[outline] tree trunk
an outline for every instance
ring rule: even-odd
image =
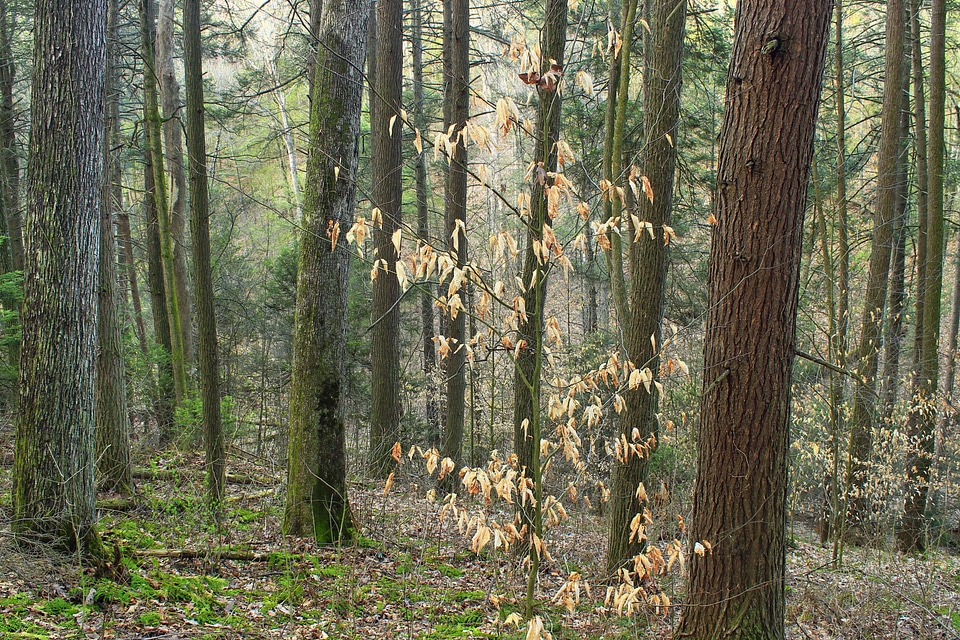
[[[927,239],[928,186],[927,153],[926,104],[924,88],[924,73],[921,49],[919,18],[920,7],[917,0],[908,0],[909,4],[912,57],[912,72],[915,139],[915,154],[917,166],[917,209],[918,227],[916,245],[914,284],[915,311],[914,318],[914,349],[913,370],[915,375],[920,369],[923,333],[924,270],[926,265]],[[914,375],[913,390],[914,395],[919,391],[919,379]]]
[[[427,287],[422,290],[420,302],[421,310],[423,369],[426,380],[427,398],[426,414],[427,426],[426,443],[431,447],[440,447],[440,421],[437,395],[438,391],[433,379],[437,364],[433,312],[434,299]],[[411,27],[411,46],[413,62],[414,126],[421,132],[426,130],[426,120],[423,77],[422,12],[421,0],[413,0]],[[418,236],[422,242],[430,242],[429,216],[428,203],[427,163],[425,152],[418,152],[415,161],[415,185],[417,208]]]
[[[136,268],[134,260],[132,236],[129,216],[122,206],[116,212],[115,216],[119,238],[120,263],[121,269],[126,271],[126,280],[129,285],[130,295],[134,313],[135,330],[140,348],[142,353],[146,356],[148,351],[141,299]]]
[[[10,270],[22,270],[24,264],[22,229],[19,194],[20,184],[20,171],[16,145],[16,125],[13,93],[16,72],[12,49],[13,20],[7,0],[1,0],[0,5],[0,191],[0,204],[3,208],[2,218],[9,240]]]
[[[623,34],[620,53],[611,57],[610,77],[605,117],[605,134],[602,167],[606,190],[602,195],[605,210],[604,221],[622,217],[623,204],[615,186],[626,187],[622,179],[622,151],[627,108],[629,99],[630,55],[632,32],[638,1],[628,0],[623,4],[621,22]],[[606,255],[610,282],[610,292],[617,314],[618,322],[621,327],[630,326],[630,309],[624,274],[621,234],[611,229],[608,233],[609,248]],[[621,219],[615,226],[623,230],[624,224]]]
[[[117,107],[118,97],[115,93],[116,70],[118,58],[117,26],[118,0],[109,0],[107,31],[108,42],[105,75],[105,102],[109,121],[105,127],[103,151],[105,163],[99,233],[99,272],[97,330],[96,379],[95,391],[97,468],[101,476],[101,485],[117,493],[130,494],[133,490],[130,457],[129,433],[131,426],[127,403],[126,383],[117,286],[116,249],[112,211],[120,204],[115,199],[116,190],[114,165],[121,159],[112,151],[120,142],[111,136],[117,130],[112,119],[120,117]]]
[[[780,0],[744,0],[737,4],[735,36],[729,71],[717,177],[716,210],[710,256],[703,384],[691,542],[710,542],[713,551],[692,555],[687,604],[675,638],[784,639],[785,537],[791,374],[794,352],[804,209],[832,3],[827,0],[797,3]]]
[[[934,445],[937,420],[937,399],[939,368],[939,345],[944,241],[944,159],[945,91],[945,32],[946,10],[944,0],[933,0],[931,9],[930,48],[930,102],[928,163],[927,259],[924,271],[922,347],[918,378],[919,382],[907,428],[909,448],[906,467],[907,479],[907,492],[902,519],[897,532],[897,547],[905,552],[923,551],[925,547],[923,527],[930,468]]]
[[[226,464],[220,402],[220,386],[214,294],[210,249],[208,185],[207,179],[202,58],[201,47],[200,0],[184,0],[183,11],[185,83],[186,87],[187,141],[189,160],[191,215],[191,229],[198,329],[198,355],[205,449],[205,461],[208,501],[217,509],[224,499]]]
[[[832,358],[841,370],[847,369],[847,337],[850,317],[849,306],[849,275],[848,204],[846,184],[846,118],[843,43],[843,0],[836,0],[834,53],[835,57],[835,103],[837,115],[836,137],[837,141],[836,190],[837,224],[837,249],[831,263],[835,264],[836,282],[836,325],[830,336],[834,344]],[[830,504],[831,513],[829,519],[834,541],[832,560],[838,562],[842,551],[841,540],[838,534],[842,526],[840,466],[840,437],[845,433],[846,413],[844,406],[844,381],[837,375],[832,375],[830,392],[832,473]]]
[[[322,11],[310,122],[310,139],[300,249],[291,391],[288,457],[288,485],[283,530],[288,535],[312,535],[320,543],[334,543],[351,537],[353,529],[347,496],[344,411],[348,280],[351,250],[343,240],[353,223],[363,82],[361,71],[365,52],[368,16],[366,0],[325,0]]]
[[[186,396],[186,375],[182,327],[177,289],[175,285],[174,244],[172,235],[170,213],[167,205],[166,180],[163,165],[161,119],[158,104],[154,55],[152,0],[139,0],[140,6],[142,51],[144,63],[144,92],[145,132],[153,170],[154,188],[160,243],[160,255],[164,286],[164,302],[169,325],[171,350],[170,354],[175,404],[179,405]]]
[[[903,69],[900,77],[902,97],[901,101],[899,145],[896,161],[894,212],[892,222],[892,248],[889,281],[889,311],[883,339],[884,357],[881,390],[882,412],[880,416],[881,424],[892,426],[893,413],[899,388],[900,366],[900,357],[906,330],[903,314],[905,306],[905,264],[906,220],[908,201],[908,181],[907,158],[910,117],[909,93],[910,87],[910,62],[907,56],[903,61]],[[905,43],[908,39],[909,23],[904,11]]]
[[[893,236],[893,221],[897,204],[897,160],[900,149],[900,120],[903,97],[901,79],[904,51],[903,0],[887,0],[885,76],[881,119],[881,140],[878,154],[877,203],[874,218],[872,246],[863,311],[861,335],[858,351],[857,380],[854,393],[854,405],[851,423],[848,466],[846,477],[846,515],[845,530],[849,539],[856,541],[863,538],[866,521],[868,517],[866,487],[872,448],[872,429],[876,422],[878,365],[884,313],[886,302]]]
[[[193,342],[190,295],[185,254],[186,250],[185,231],[186,224],[185,205],[187,198],[183,148],[180,89],[175,72],[173,53],[173,45],[175,26],[175,0],[159,0],[156,46],[156,64],[163,121],[164,150],[170,181],[170,227],[173,244],[173,264],[185,364],[188,368],[195,362]]]
[[[107,11],[106,0],[78,3],[55,0],[39,0],[35,7],[34,40],[35,44],[29,177],[29,204],[26,230],[22,352],[20,372],[21,392],[13,474],[13,510],[10,527],[15,534],[37,538],[102,559],[105,553],[96,531],[94,466],[98,248],[103,169],[103,109]]]
[[[377,39],[374,90],[370,106],[371,160],[374,205],[379,208],[382,224],[373,229],[376,265],[373,286],[371,348],[371,414],[369,460],[371,474],[378,477],[386,476],[394,464],[389,454],[393,445],[400,437],[399,426],[401,416],[399,338],[399,305],[401,293],[396,268],[400,253],[393,245],[394,236],[401,228],[402,180],[402,132],[404,124],[401,119],[402,21],[402,0],[376,0]]]
[[[540,460],[540,449],[542,413],[540,406],[541,375],[543,362],[544,312],[550,263],[537,257],[534,244],[543,242],[544,228],[551,225],[544,180],[533,177],[531,191],[531,208],[524,251],[522,278],[526,319],[520,319],[516,339],[526,343],[518,352],[515,364],[514,401],[514,448],[521,471],[532,484],[536,502],[520,508],[521,524],[527,526],[529,532],[542,537],[542,528],[540,508],[542,491]],[[557,143],[559,139],[561,107],[561,92],[537,87],[539,101],[535,133],[534,160],[546,172],[555,172],[557,168]],[[541,33],[541,72],[550,71],[551,60],[562,66],[564,62],[568,5],[566,0],[546,0],[544,11],[544,27]],[[530,575],[536,577],[538,554],[532,550]],[[528,609],[533,605],[528,599]]]
[[[629,324],[624,328],[627,354],[634,366],[641,370],[650,369],[655,380],[659,377],[662,315],[667,266],[667,249],[677,153],[675,145],[679,120],[681,65],[685,28],[686,3],[662,0],[648,5],[648,21],[651,29],[645,49],[643,93],[644,99],[644,134],[640,171],[635,186],[641,192],[636,201],[636,219],[652,226],[653,238],[644,230],[628,225],[635,234],[629,248],[631,271]],[[630,443],[648,447],[643,455],[625,451],[614,467],[611,500],[610,528],[607,553],[607,572],[613,574],[631,558],[646,549],[646,541],[639,536],[631,536],[630,523],[635,514],[642,513],[647,504],[637,498],[638,485],[646,480],[649,457],[655,449],[658,430],[658,389],[641,385],[623,392],[626,408],[620,423],[622,436]],[[652,198],[643,193],[642,176],[649,180]],[[623,188],[633,190],[628,183]]]
[[[448,160],[445,190],[445,233],[448,253],[458,269],[463,269],[466,264],[468,252],[466,232],[467,178],[466,122],[469,115],[469,0],[444,0],[443,80],[445,97],[443,129],[450,134],[454,154]],[[447,338],[450,342],[452,351],[445,357],[445,370],[447,382],[446,399],[446,417],[443,435],[441,455],[452,459],[460,468],[464,425],[466,377],[466,315],[470,310],[465,284],[455,290],[442,290],[449,304],[456,298],[468,311],[448,305]],[[456,491],[457,474],[449,474],[444,487],[447,493]]]
[[[161,246],[158,217],[154,192],[155,187],[151,152],[145,147],[144,152],[144,214],[147,228],[148,282],[150,291],[155,341],[159,351],[157,361],[157,385],[154,409],[158,424],[160,449],[167,446],[174,438],[174,404],[173,371],[170,359],[171,348],[169,320],[167,315],[161,255]]]

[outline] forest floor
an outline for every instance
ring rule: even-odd
[[[278,480],[251,461],[234,464],[225,515],[218,527],[204,506],[199,458],[176,456],[153,460],[138,482],[138,497],[133,503],[102,495],[101,532],[106,543],[123,547],[126,578],[114,583],[78,566],[76,559],[22,549],[10,537],[10,444],[0,441],[0,638],[290,638],[524,638],[526,632],[509,621],[511,613],[521,611],[526,579],[522,559],[488,546],[477,556],[452,517],[440,522],[441,505],[424,499],[428,480],[412,477],[399,480],[386,497],[382,487],[356,487],[351,494],[355,520],[363,529],[355,545],[327,548],[280,535],[282,506]],[[842,569],[830,569],[830,550],[815,543],[813,531],[797,525],[787,559],[787,637],[793,639],[862,638],[960,638],[960,558],[943,549],[917,559],[878,549],[847,549]],[[572,509],[569,518],[546,533],[553,560],[541,565],[537,611],[553,638],[668,638],[679,613],[676,605],[666,609],[642,606],[629,617],[617,613],[600,578],[605,540],[602,518]],[[566,608],[553,598],[574,570],[593,588]],[[682,604],[682,578],[676,564],[671,572],[645,587]],[[479,500],[471,512],[485,508]]]

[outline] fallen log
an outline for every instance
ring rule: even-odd
[[[197,478],[203,475],[203,470],[185,469],[172,470],[166,469],[141,469],[133,469],[132,474],[135,479],[168,481],[189,478]],[[255,476],[242,474],[226,473],[226,479],[228,483],[244,485],[251,485],[272,486],[280,482],[275,478],[264,476]]]
[[[146,549],[132,552],[134,557],[166,558],[171,559],[206,559],[263,562],[268,561],[275,553],[270,553],[234,550],[200,549]]]

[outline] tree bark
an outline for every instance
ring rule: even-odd
[[[921,49],[919,17],[920,6],[917,0],[908,0],[909,5],[912,57],[912,74],[914,117],[917,194],[917,212],[918,226],[916,243],[914,285],[915,310],[914,317],[914,338],[913,373],[920,372],[923,334],[924,269],[926,265],[927,239],[928,186],[927,153],[926,101],[924,87],[924,73]],[[919,389],[919,380],[914,375],[913,390],[914,396]]]
[[[904,67],[900,76],[902,96],[901,100],[899,146],[896,159],[895,190],[895,201],[892,222],[892,235],[891,262],[889,280],[889,311],[883,339],[884,353],[881,389],[882,412],[880,416],[881,424],[892,425],[893,413],[898,393],[900,373],[900,359],[906,328],[904,323],[905,293],[905,266],[906,220],[908,201],[907,139],[909,134],[910,116],[909,94],[910,86],[910,62],[908,53],[902,63]],[[909,38],[909,22],[904,11],[905,43]]]
[[[114,165],[120,162],[118,155],[112,151],[119,142],[111,136],[116,130],[113,120],[119,116],[115,91],[116,67],[118,56],[117,28],[118,0],[108,0],[107,50],[104,97],[109,121],[105,127],[103,151],[105,163],[99,233],[99,272],[97,330],[96,384],[95,391],[97,468],[101,476],[101,485],[116,493],[129,494],[133,491],[131,471],[129,434],[131,426],[127,403],[126,383],[117,286],[117,268],[113,213],[120,203],[115,200],[116,190]]]
[[[881,119],[881,140],[878,154],[877,203],[875,211],[871,253],[863,311],[861,335],[858,351],[857,380],[854,393],[854,405],[851,423],[848,466],[846,477],[846,511],[845,534],[852,542],[862,539],[868,517],[866,487],[872,450],[872,430],[877,418],[877,378],[884,312],[886,306],[893,237],[893,221],[897,204],[897,160],[900,149],[900,119],[903,99],[901,79],[904,51],[903,0],[887,0],[885,76]]]
[[[121,206],[115,214],[119,243],[121,270],[126,271],[126,280],[129,286],[130,296],[133,308],[135,329],[141,351],[146,356],[148,352],[145,323],[143,317],[142,304],[136,268],[134,260],[132,236],[129,215]]]
[[[371,347],[371,412],[369,466],[372,476],[383,477],[389,473],[394,463],[390,456],[392,446],[400,437],[401,404],[399,342],[399,305],[401,292],[396,267],[400,254],[393,244],[394,236],[401,228],[402,180],[402,132],[404,124],[400,117],[402,81],[402,0],[376,0],[376,68],[370,109],[371,157],[374,205],[378,208],[383,223],[373,229],[375,272],[373,285]]]
[[[443,80],[445,97],[443,126],[453,144],[453,156],[449,157],[445,188],[445,233],[448,253],[458,269],[463,269],[467,262],[468,251],[466,234],[467,176],[466,122],[469,116],[469,5],[469,0],[444,0]],[[446,395],[446,416],[443,433],[441,456],[451,458],[460,468],[464,425],[466,378],[466,316],[469,310],[465,280],[463,285],[454,291],[442,288],[449,304],[455,296],[468,311],[448,306],[447,337],[453,350],[444,358],[447,384]],[[446,493],[456,490],[456,474],[448,474],[445,486]]]
[[[311,112],[309,149],[300,250],[290,408],[287,498],[282,531],[289,535],[311,535],[320,543],[334,543],[351,537],[353,531],[347,494],[344,409],[346,364],[347,292],[351,250],[343,239],[353,223],[359,146],[360,115],[363,87],[362,68],[365,53],[368,15],[366,0],[326,0],[322,10]]]
[[[661,337],[668,246],[677,153],[675,144],[679,121],[681,66],[685,27],[686,3],[673,0],[662,0],[649,4],[647,17],[650,29],[645,51],[643,92],[644,106],[644,137],[640,163],[640,176],[636,176],[635,187],[625,184],[624,189],[636,188],[640,193],[636,201],[636,215],[639,222],[651,224],[654,238],[631,223],[628,228],[635,233],[629,248],[631,270],[629,323],[625,329],[625,344],[629,360],[640,370],[649,369],[655,380],[659,378]],[[623,392],[626,408],[620,422],[622,435],[628,443],[648,447],[643,455],[626,451],[615,463],[611,493],[611,512],[607,554],[607,572],[612,574],[647,546],[644,538],[631,535],[630,521],[648,505],[637,498],[638,485],[646,480],[649,457],[655,449],[658,432],[658,389],[641,385]],[[649,198],[643,191],[641,176],[649,180],[653,197]]]
[[[2,166],[0,170],[0,205],[3,209],[1,218],[8,236],[8,246],[4,252],[5,259],[9,250],[9,270],[22,270],[24,261],[19,191],[20,187],[20,169],[16,146],[16,128],[13,93],[16,71],[12,48],[13,20],[7,0],[3,0],[0,4],[0,162]]]
[[[424,288],[421,294],[420,305],[422,332],[422,349],[423,361],[422,366],[426,381],[427,404],[426,411],[427,428],[426,441],[430,447],[440,447],[440,419],[436,385],[433,380],[434,372],[437,367],[433,313],[434,299],[428,288]],[[421,132],[426,130],[426,120],[423,75],[422,13],[421,0],[413,0],[411,18],[411,47],[413,63],[414,125]],[[415,185],[417,208],[418,236],[422,242],[430,242],[430,232],[428,202],[427,162],[425,152],[419,152],[415,160]]]
[[[937,399],[939,368],[939,346],[944,242],[945,29],[946,11],[944,0],[933,0],[931,7],[930,50],[930,90],[928,167],[927,259],[924,271],[922,347],[918,377],[919,382],[907,428],[909,448],[906,467],[907,491],[902,518],[897,531],[897,546],[903,552],[919,552],[924,550],[925,544],[923,527],[930,468],[934,446],[937,420]]]
[[[544,315],[550,262],[537,256],[534,245],[543,241],[544,228],[552,224],[548,208],[545,179],[534,176],[531,191],[529,218],[525,220],[527,232],[523,258],[522,284],[526,317],[518,323],[517,340],[527,343],[518,352],[515,363],[514,398],[514,448],[520,468],[532,484],[536,502],[519,509],[522,524],[528,527],[529,532],[542,536],[542,526],[540,508],[542,490],[540,460],[540,449],[542,413],[540,405],[541,379],[543,361]],[[544,89],[538,86],[538,108],[535,132],[534,162],[541,166],[544,174],[557,171],[557,143],[559,139],[562,100],[560,91]],[[550,71],[551,60],[562,66],[564,62],[568,6],[566,0],[546,0],[544,11],[544,25],[541,35],[541,72]],[[538,554],[532,551],[531,558],[534,562],[529,575],[536,576]]]
[[[203,76],[201,46],[200,0],[184,0],[183,12],[185,80],[191,211],[191,229],[198,332],[198,355],[205,449],[205,461],[208,501],[217,509],[224,498],[225,488],[226,461],[220,402],[220,382],[213,280],[210,251],[209,210],[204,110]]]
[[[100,559],[106,555],[96,532],[94,458],[98,256],[103,174],[103,110],[107,12],[106,0],[79,3],[60,0],[39,0],[35,5],[31,143],[24,271],[23,341],[20,372],[21,392],[13,474],[13,510],[10,527],[16,534],[52,542]]]
[[[804,210],[832,2],[828,1],[744,0],[737,4],[735,36],[729,71],[717,177],[716,208],[708,280],[709,307],[704,350],[704,373],[691,542],[710,542],[713,552],[692,555],[687,602],[675,638],[780,639],[784,638],[785,538],[791,375],[794,353]]]
[[[177,289],[175,285],[174,246],[171,227],[171,216],[168,207],[162,145],[161,120],[158,103],[154,51],[152,0],[139,0],[141,24],[141,41],[144,64],[144,91],[145,133],[152,164],[154,185],[153,191],[157,215],[160,244],[160,258],[162,267],[164,300],[169,327],[171,349],[169,354],[172,372],[175,405],[179,405],[185,397],[187,388],[182,327]]]
[[[172,441],[174,434],[174,404],[173,371],[170,358],[171,349],[169,321],[166,310],[166,300],[161,255],[161,245],[156,204],[152,154],[146,145],[144,151],[144,200],[143,205],[147,231],[148,278],[154,327],[154,338],[159,351],[157,355],[157,384],[154,411],[157,418],[159,433],[159,445],[162,449]]]
[[[195,362],[191,312],[191,301],[186,262],[186,243],[185,232],[186,224],[185,205],[187,197],[182,134],[180,87],[175,74],[173,47],[175,24],[175,0],[159,0],[156,46],[156,62],[163,122],[164,151],[170,182],[170,227],[173,244],[173,266],[183,344],[185,366],[189,367]]]

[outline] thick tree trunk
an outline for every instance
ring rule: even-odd
[[[10,525],[15,534],[43,539],[102,559],[104,553],[96,531],[94,466],[98,250],[103,169],[103,103],[107,13],[106,0],[78,3],[59,0],[38,0],[35,10],[34,35],[35,45],[29,177],[29,203],[26,230],[22,352],[20,374],[21,393],[13,475],[13,511]]]
[[[647,18],[651,29],[645,49],[644,80],[644,138],[641,157],[640,176],[636,177],[636,187],[640,193],[635,206],[637,219],[652,226],[653,238],[644,230],[628,225],[634,233],[629,251],[631,268],[630,301],[630,323],[624,328],[627,354],[634,366],[641,370],[649,369],[655,379],[659,377],[662,315],[667,266],[667,251],[677,153],[675,145],[679,120],[681,69],[687,3],[670,0],[660,0],[649,5]],[[646,479],[649,457],[655,449],[658,432],[658,390],[653,386],[647,388],[643,384],[624,392],[626,409],[620,422],[622,435],[628,442],[647,447],[645,455],[627,452],[615,463],[611,496],[611,512],[607,556],[607,570],[611,575],[631,558],[644,550],[647,541],[631,534],[630,521],[648,505],[637,498],[638,485]],[[649,180],[652,198],[643,193],[642,176]],[[632,190],[628,183],[623,188]]]
[[[877,204],[874,214],[872,246],[863,311],[859,348],[853,413],[851,422],[848,467],[846,477],[846,515],[845,530],[848,538],[855,541],[863,538],[868,506],[866,486],[872,449],[872,429],[877,420],[877,378],[883,321],[887,295],[893,238],[893,221],[897,204],[897,160],[900,149],[900,121],[903,98],[901,79],[903,68],[904,43],[903,0],[887,0],[885,75],[880,147],[878,154]]]
[[[347,499],[344,420],[346,319],[350,249],[343,239],[353,223],[363,80],[362,73],[369,14],[365,0],[325,0],[322,12],[311,113],[309,149],[300,253],[291,391],[287,499],[282,530],[289,535],[311,535],[321,543],[334,543],[350,537],[353,529]]]
[[[217,509],[224,498],[226,462],[220,403],[220,383],[213,281],[210,251],[208,184],[207,179],[202,58],[201,49],[200,0],[184,0],[183,11],[185,82],[186,86],[187,140],[189,160],[191,213],[191,229],[198,329],[198,355],[205,449],[207,496],[211,504]]]
[[[716,210],[708,279],[709,308],[704,351],[704,373],[691,542],[709,541],[713,551],[691,555],[688,600],[675,638],[722,639],[784,638],[785,538],[791,373],[794,351],[804,210],[832,2],[828,1],[744,0],[737,4],[735,38],[729,71],[717,179]]]
[[[469,0],[444,0],[443,80],[445,97],[443,129],[451,134],[454,155],[449,158],[445,189],[445,232],[448,254],[460,270],[466,265],[468,252],[466,232],[467,174],[466,123],[469,113]],[[446,338],[451,342],[452,350],[444,359],[447,383],[446,396],[446,418],[443,433],[441,456],[451,458],[460,468],[464,425],[466,375],[466,311],[450,311]],[[470,312],[465,284],[455,291],[443,290],[449,304],[455,296]],[[448,492],[455,492],[457,475],[450,474],[444,488]]]
[[[904,552],[924,551],[925,546],[923,527],[930,468],[934,446],[937,420],[937,398],[939,370],[939,346],[944,240],[944,149],[945,107],[945,34],[946,8],[944,0],[933,0],[931,9],[930,48],[930,115],[928,159],[927,259],[924,271],[922,347],[918,377],[919,382],[907,428],[909,447],[907,462],[907,492],[902,519],[897,532],[897,547]]]
[[[186,261],[186,240],[185,236],[186,220],[185,210],[187,195],[183,148],[183,125],[181,115],[180,87],[175,74],[173,51],[175,24],[175,0],[159,0],[156,45],[156,65],[160,90],[160,99],[163,121],[164,153],[169,176],[170,200],[170,227],[174,250],[173,263],[185,363],[188,367],[195,363],[191,313],[191,302]]]
[[[120,142],[111,136],[116,129],[113,119],[118,117],[117,103],[118,97],[115,93],[116,67],[118,56],[117,28],[118,0],[109,0],[107,31],[108,42],[105,75],[105,102],[109,121],[105,129],[103,152],[105,161],[99,236],[98,339],[96,365],[96,444],[97,468],[101,476],[101,485],[112,491],[125,494],[132,493],[133,485],[131,471],[129,434],[131,426],[127,405],[126,383],[117,286],[117,267],[113,218],[113,212],[120,204],[115,200],[116,190],[114,166],[120,159],[112,150]]]
[[[378,207],[383,224],[375,227],[373,233],[376,265],[373,286],[371,348],[371,411],[369,465],[371,474],[378,477],[387,475],[394,464],[389,454],[393,445],[400,437],[401,404],[399,342],[399,305],[401,293],[396,268],[400,253],[393,244],[394,236],[401,228],[402,180],[402,133],[404,124],[400,117],[402,81],[402,0],[376,0],[376,67],[373,96],[370,104],[371,156],[374,206]]]

